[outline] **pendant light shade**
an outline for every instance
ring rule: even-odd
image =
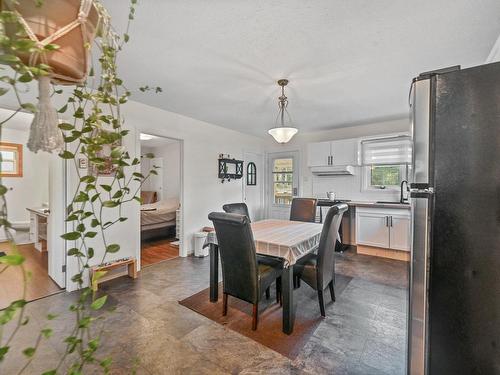
[[[269,130],[268,132],[276,141],[277,142],[281,144],[288,143],[292,138],[298,131],[298,129],[293,127],[277,127]]]
[[[290,82],[286,79],[281,79],[277,82],[280,87],[282,92],[278,102],[279,110],[277,120],[279,117],[280,121],[280,125],[270,129],[268,132],[276,141],[281,144],[288,143],[292,138],[298,131],[298,129],[292,126],[290,116],[287,110],[288,100],[284,92],[284,87]],[[288,118],[288,125],[285,124],[285,113]]]

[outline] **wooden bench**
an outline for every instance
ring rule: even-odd
[[[99,271],[106,271],[107,273],[101,277],[95,282],[93,282],[91,287],[93,291],[97,291],[100,283],[114,279],[125,275],[126,274],[133,279],[137,279],[137,262],[135,258],[131,258],[129,259],[121,260],[107,264],[96,266],[90,268],[90,279],[92,283],[94,274]],[[120,267],[124,267],[127,266],[127,272],[111,272]]]

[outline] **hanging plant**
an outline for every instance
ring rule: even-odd
[[[105,262],[108,255],[120,251],[120,244],[108,241],[109,229],[128,220],[123,215],[123,207],[134,200],[141,202],[138,194],[143,183],[152,174],[157,174],[153,168],[147,175],[135,172],[141,159],[130,157],[123,145],[128,131],[124,129],[120,106],[127,102],[131,94],[124,86],[117,72],[117,56],[128,39],[128,28],[121,38],[111,30],[109,17],[100,3],[94,0],[3,1],[0,13],[0,63],[6,66],[0,80],[4,85],[0,89],[0,96],[12,91],[17,99],[18,107],[12,114],[0,122],[0,139],[2,126],[13,118],[19,111],[26,110],[35,113],[28,146],[33,152],[58,150],[62,158],[74,166],[78,180],[67,208],[67,223],[72,229],[61,236],[71,244],[67,254],[78,262],[78,271],[71,279],[79,288],[79,299],[68,308],[75,314],[75,326],[69,336],[64,339],[66,350],[60,361],[43,374],[70,373],[80,375],[88,365],[99,365],[107,373],[111,365],[111,358],[101,358],[98,352],[100,337],[92,328],[96,312],[106,305],[107,295],[96,296],[88,286],[103,276],[104,272],[93,272],[93,280],[89,279],[91,266]],[[26,287],[23,295],[0,313],[0,373],[16,334],[30,323],[25,311]],[[7,219],[6,189],[0,182],[0,225],[4,229],[12,247],[11,254],[0,257],[0,273],[11,267],[17,267],[23,273],[25,286],[29,278],[24,267],[24,258],[17,250],[9,230],[11,226]],[[49,314],[46,326],[40,332],[34,346],[23,350],[26,360],[18,372],[23,373],[35,356],[42,340],[51,336],[50,322],[56,317]],[[19,86],[38,79],[40,93],[38,106],[23,101]],[[67,103],[56,112],[50,104],[50,95],[62,95],[62,89],[51,89],[51,84],[76,85],[67,99]],[[86,170],[79,169],[78,159],[87,159],[90,167]],[[134,18],[136,0],[131,0],[129,22]],[[6,325],[13,325],[7,338],[2,335]],[[98,51],[93,67],[90,55],[93,49]],[[64,122],[59,121],[57,112],[70,119]],[[70,361],[69,369],[62,367]]]

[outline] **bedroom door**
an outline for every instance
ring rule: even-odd
[[[164,200],[164,189],[166,189],[166,186],[164,186],[163,175],[164,177],[164,167],[163,158],[151,158],[150,161],[150,166],[151,170],[154,166],[160,167],[156,169],[157,175],[150,175],[150,184],[151,190],[157,192],[158,200]]]

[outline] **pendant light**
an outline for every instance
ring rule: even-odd
[[[289,142],[292,138],[299,130],[291,125],[291,119],[289,114],[286,108],[288,104],[288,99],[285,95],[284,90],[289,81],[286,79],[281,79],[276,82],[281,88],[281,95],[278,99],[279,112],[278,113],[277,119],[279,118],[280,122],[279,126],[277,126],[267,131],[278,143],[283,144]],[[285,126],[285,113],[288,117],[289,126]]]

